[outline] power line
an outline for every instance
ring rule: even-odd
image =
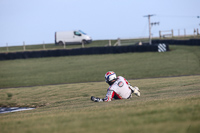
[[[199,18],[200,16],[191,16],[177,15],[162,15],[162,14],[157,16],[162,17],[175,18],[197,18],[195,17]]]

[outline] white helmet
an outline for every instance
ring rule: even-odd
[[[105,75],[105,80],[109,85],[111,81],[116,79],[117,78],[115,72],[111,71],[108,71]]]

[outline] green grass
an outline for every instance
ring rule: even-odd
[[[91,133],[95,132],[118,133],[131,133],[135,132],[144,133],[200,133],[200,89],[200,76],[196,74],[200,74],[200,46],[170,46],[170,51],[163,53],[154,52],[140,53],[112,54],[83,56],[73,56],[27,59],[0,61],[0,88],[8,88],[6,89],[0,89],[0,107],[11,107],[15,106],[22,107],[37,107],[33,110],[4,114],[0,114],[0,127],[2,133],[77,133]],[[105,72],[112,70],[128,79],[131,84],[140,88],[141,92],[141,97],[134,96],[131,100],[118,100],[106,103],[97,103],[90,101],[90,96],[96,96],[101,98],[105,97],[106,91],[108,85],[104,82],[90,82],[93,81],[103,81]],[[153,77],[178,76],[180,75],[197,75],[195,76],[189,76],[161,78],[151,78]],[[102,41],[96,41],[95,47],[104,44]],[[13,52],[17,50],[14,47]],[[35,49],[34,47],[29,49]]]
[[[109,133],[118,132],[131,133],[135,132],[144,133],[200,133],[200,107],[199,103],[200,99],[200,76],[183,76],[185,77],[163,78],[128,80],[133,85],[139,86],[141,91],[141,97],[134,96],[131,100],[118,100],[105,103],[96,103],[89,100],[91,95],[97,96],[102,98],[105,97],[107,85],[105,82],[93,82],[69,84],[55,85],[31,87],[24,87],[5,89],[0,89],[0,104],[6,106],[22,106],[37,107],[35,110],[18,112],[5,114],[0,114],[0,125],[2,133],[64,133],[62,132],[72,133],[79,132],[83,133],[104,132]]]
[[[56,57],[46,58],[24,59],[14,60],[0,61],[0,88],[11,87],[29,86],[42,85],[52,84],[69,83],[81,82],[102,81],[104,80],[104,74],[110,70],[115,71],[118,75],[122,75],[129,79],[145,78],[154,77],[170,76],[187,75],[200,74],[200,46],[170,46],[170,51],[163,53],[154,52],[136,53],[113,54],[95,55],[74,56]]]

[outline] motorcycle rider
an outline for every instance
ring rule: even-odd
[[[105,75],[106,84],[107,82],[110,85],[108,89],[107,88],[107,93],[105,98],[102,99],[97,97],[92,96],[91,99],[92,101],[97,102],[106,102],[110,101],[114,98],[115,99],[130,99],[132,97],[132,93],[133,93],[137,96],[139,97],[140,96],[140,92],[139,88],[135,86],[136,87],[132,87],[131,85],[124,77],[120,76],[117,77],[115,73],[116,72],[110,71],[108,71]]]

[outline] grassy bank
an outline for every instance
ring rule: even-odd
[[[200,46],[170,46],[170,51],[163,53],[154,52],[140,53],[111,54],[100,55],[80,56],[70,56],[60,57],[44,58],[28,59],[14,60],[0,61],[0,88],[11,87],[27,86],[42,85],[52,84],[69,83],[82,82],[99,81],[103,81],[105,72],[111,70],[115,71],[119,75],[123,75],[128,79],[147,78],[151,77],[170,76],[187,75],[200,74]]]
[[[78,132],[85,133],[102,132],[111,133],[115,132],[119,133],[123,132],[130,133],[136,132],[145,133],[181,133],[185,132],[190,133],[199,133],[200,129],[199,125],[200,123],[200,107],[199,103],[200,99],[200,76],[184,76],[186,77],[163,78],[133,80],[129,80],[132,85],[140,86],[141,92],[141,97],[134,96],[131,100],[118,100],[107,103],[97,103],[90,101],[90,96],[93,95],[103,98],[106,93],[107,84],[104,82],[95,82],[57,85],[32,87],[14,88],[0,90],[0,104],[6,106],[21,106],[38,107],[34,110],[5,114],[0,114],[0,122],[1,132],[6,133],[20,133],[24,132],[33,133],[61,133],[65,132],[70,133]]]

